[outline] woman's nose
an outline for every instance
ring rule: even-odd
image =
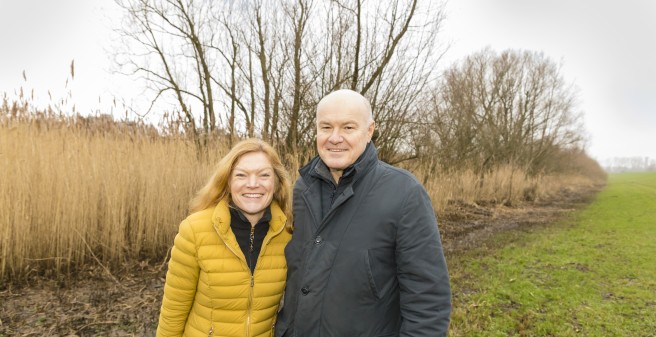
[[[247,184],[248,187],[257,187],[258,185],[258,181],[257,176],[253,175],[252,175],[248,177]]]

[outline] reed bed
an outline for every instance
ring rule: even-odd
[[[188,201],[209,176],[215,164],[228,149],[227,142],[216,141],[210,146],[208,158],[200,160],[192,143],[182,137],[158,135],[155,130],[111,121],[103,123],[96,119],[35,117],[31,118],[0,118],[0,286],[7,281],[18,282],[37,275],[61,277],[74,274],[78,268],[90,264],[99,264],[108,271],[136,261],[164,261],[180,222],[187,214]],[[530,177],[516,167],[506,166],[482,176],[469,169],[430,176],[425,185],[439,216],[454,201],[467,203],[509,205],[548,197],[565,188],[575,188],[596,183],[582,175],[562,175]],[[284,156],[293,177],[302,161]],[[414,173],[422,178],[427,175],[417,167]]]
[[[482,176],[470,169],[463,169],[462,171],[442,173],[434,176],[426,182],[425,186],[437,213],[444,212],[451,203],[456,202],[468,204],[513,206],[529,202],[534,202],[551,198],[564,190],[574,190],[591,187],[599,184],[601,180],[577,174],[558,174],[530,176],[520,169],[509,165],[500,167],[489,173]],[[422,176],[420,168],[416,174]]]
[[[0,230],[1,235],[0,276],[4,279],[17,279],[35,273],[62,272],[66,275],[85,263],[98,263],[107,268],[114,268],[128,260],[158,259],[165,256],[180,221],[186,214],[189,199],[208,177],[215,162],[224,152],[226,147],[218,144],[210,152],[210,160],[198,161],[192,144],[182,139],[160,137],[126,130],[80,127],[70,122],[44,123],[24,122],[4,122],[0,127]]]

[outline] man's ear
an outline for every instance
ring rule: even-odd
[[[369,140],[368,142],[372,141],[370,140],[376,140],[371,138],[374,136],[375,126],[375,122],[372,121],[369,126],[367,132]]]

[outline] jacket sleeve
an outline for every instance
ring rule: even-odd
[[[157,331],[156,337],[177,337],[182,336],[189,313],[194,300],[200,270],[197,258],[197,252],[194,233],[188,221],[186,220],[180,224],[179,231],[175,238],[168,267],[164,288],[164,292]]]
[[[411,185],[402,208],[397,230],[396,247],[397,273],[400,289],[400,302],[402,321],[400,336],[427,337],[446,336],[449,324],[451,308],[451,294],[448,273],[440,239],[436,218],[429,197],[423,187],[418,182]]]

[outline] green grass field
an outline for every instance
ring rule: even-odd
[[[500,236],[494,239],[505,243],[493,249],[483,248],[450,259],[454,300],[450,336],[656,336],[656,173],[610,174],[608,187],[599,194],[594,202],[581,211],[556,224],[514,237]]]

